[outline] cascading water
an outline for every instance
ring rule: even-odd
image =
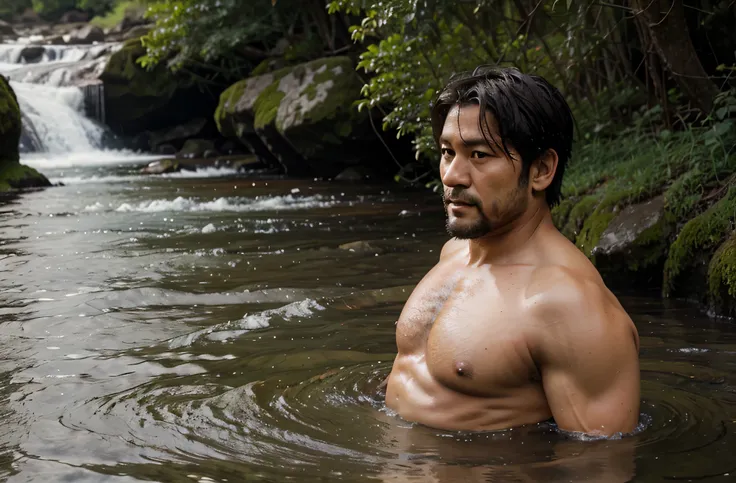
[[[0,73],[8,77],[18,99],[23,119],[23,134],[20,145],[22,161],[37,168],[47,168],[89,164],[105,164],[109,162],[138,161],[149,158],[135,155],[131,152],[117,150],[106,144],[107,130],[98,120],[88,117],[87,112],[91,111],[98,117],[104,116],[104,106],[100,101],[102,85],[97,80],[105,65],[108,57],[120,46],[113,44],[68,46],[64,45],[31,45],[27,43],[0,44]]]

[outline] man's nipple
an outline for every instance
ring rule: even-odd
[[[456,362],[455,365],[455,371],[457,375],[461,377],[470,378],[472,377],[472,373],[469,365],[464,362]]]

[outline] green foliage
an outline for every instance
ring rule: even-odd
[[[0,19],[6,20],[10,20],[15,15],[23,12],[27,8],[31,8],[31,0],[3,0],[0,3]]]
[[[140,8],[138,3],[135,1],[122,1],[116,3],[112,9],[108,11],[99,12],[95,12],[95,16],[89,23],[104,29],[108,29],[120,24],[125,16],[127,11],[132,8]],[[87,2],[90,0],[85,0],[83,1]]]
[[[252,44],[257,44],[257,48],[265,54],[282,38],[286,37],[288,31],[304,8],[298,0],[279,0],[274,7],[270,0],[254,0],[245,2],[240,0],[170,0],[151,2],[146,16],[156,23],[156,28],[142,40],[147,49],[147,55],[141,58],[142,65],[148,67],[165,61],[171,69],[177,70],[193,61],[213,62],[221,58],[238,59],[240,50],[247,46],[256,49]]]

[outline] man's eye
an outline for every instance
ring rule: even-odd
[[[489,157],[491,156],[490,154],[478,151],[473,151],[472,156],[474,158],[482,159],[483,158]]]
[[[441,151],[442,156],[446,157],[450,157],[454,155],[454,151],[453,151],[450,149],[446,148],[442,148]]]

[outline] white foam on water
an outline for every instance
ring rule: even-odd
[[[194,171],[188,170],[183,170],[178,172],[161,174],[160,177],[165,178],[196,178],[223,177],[239,174],[238,169],[226,168],[206,167],[208,168],[199,168]]]
[[[201,201],[191,198],[178,197],[173,200],[160,199],[141,202],[136,205],[123,203],[114,210],[120,212],[141,212],[146,213],[169,212],[253,212],[275,210],[293,210],[328,207],[335,205],[338,201],[331,199],[327,200],[319,195],[298,198],[291,195],[250,199],[242,198],[219,198],[213,201]]]
[[[226,168],[202,168],[195,171],[187,171],[179,173],[172,173],[159,175],[147,174],[114,175],[100,176],[66,176],[48,178],[52,184],[61,183],[67,185],[109,183],[117,183],[137,181],[159,178],[182,178],[186,179],[209,178],[223,177],[237,174],[237,170]],[[136,160],[140,157],[127,158]],[[127,163],[133,161],[123,161]]]
[[[81,151],[62,153],[26,153],[21,156],[21,162],[39,170],[45,169],[93,166],[121,166],[139,163],[144,163],[164,158],[163,156],[155,155],[142,154],[127,150],[81,150]]]
[[[269,327],[272,320],[276,318],[288,321],[293,318],[304,318],[312,316],[315,311],[325,310],[325,308],[313,299],[308,298],[275,309],[271,309],[253,314],[247,314],[240,320],[217,325],[183,336],[172,339],[169,343],[169,348],[173,349],[190,346],[196,341],[203,337],[213,341],[225,341],[244,334],[250,331]]]

